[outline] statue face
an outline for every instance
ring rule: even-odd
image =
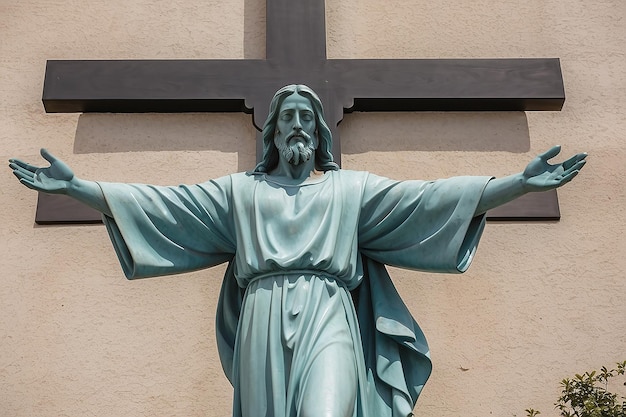
[[[284,100],[279,110],[274,141],[279,151],[281,158],[285,158],[290,164],[298,165],[309,160],[314,154],[317,147],[318,141],[316,134],[316,121],[313,107],[309,99],[294,92]]]

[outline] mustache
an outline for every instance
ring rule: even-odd
[[[286,140],[286,142],[289,142],[292,138],[296,137],[300,137],[304,138],[307,142],[311,140],[311,135],[310,135],[306,132],[303,130],[299,131],[294,131],[287,135]]]

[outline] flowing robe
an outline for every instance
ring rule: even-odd
[[[432,369],[425,337],[398,296],[382,264],[418,270],[459,273],[470,265],[486,220],[473,214],[490,177],[460,177],[435,181],[394,181],[364,172],[341,170],[329,171],[317,179],[298,185],[282,184],[263,174],[238,173],[193,186],[165,187],[99,182],[112,215],[104,220],[126,276],[132,278],[171,274],[206,268],[226,261],[230,262],[220,296],[217,318],[218,347],[224,371],[235,388],[233,416],[297,416],[303,407],[314,407],[319,398],[329,398],[323,387],[327,381],[334,397],[354,396],[353,417],[404,417],[410,415],[418,396]],[[325,372],[340,372],[344,366],[346,375],[354,375],[355,384],[329,381]]]

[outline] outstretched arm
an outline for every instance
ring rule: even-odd
[[[43,158],[50,162],[50,166],[42,168],[32,165],[18,159],[10,159],[10,167],[13,171],[14,175],[27,187],[42,192],[54,194],[65,194],[111,217],[110,211],[99,185],[95,182],[83,180],[75,176],[71,168],[61,160],[57,158],[46,150],[42,148],[41,153]]]
[[[571,181],[579,172],[585,164],[586,153],[578,153],[562,163],[552,165],[547,161],[560,153],[561,146],[554,146],[531,161],[523,172],[506,177],[491,180],[487,185],[476,211],[476,215],[482,214],[489,210],[511,201],[529,192],[539,192],[557,188]]]

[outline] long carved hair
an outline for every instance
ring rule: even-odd
[[[275,145],[274,141],[278,116],[281,107],[284,100],[289,96],[296,93],[309,99],[313,107],[316,121],[318,144],[315,154],[315,168],[320,171],[335,170],[339,169],[338,165],[333,161],[332,148],[332,134],[324,118],[322,102],[315,92],[307,86],[293,84],[284,87],[277,91],[270,104],[270,110],[262,131],[263,151],[262,159],[255,168],[253,172],[268,173],[278,165],[279,157],[278,150]]]

